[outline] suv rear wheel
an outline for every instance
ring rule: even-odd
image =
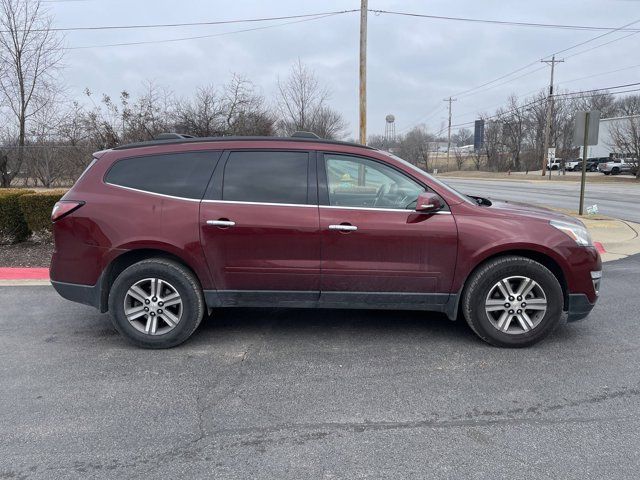
[[[473,273],[464,292],[462,300],[463,313],[468,324],[479,337],[492,345],[504,347],[526,347],[538,342],[551,332],[559,323],[562,317],[563,303],[563,295],[561,287],[555,275],[541,264],[525,257],[509,256],[491,260]]]
[[[109,308],[114,326],[129,342],[144,348],[169,348],[179,345],[189,338],[203,318],[205,306],[200,285],[194,274],[180,263],[162,258],[153,258],[138,262],[124,270],[115,280],[109,293]]]

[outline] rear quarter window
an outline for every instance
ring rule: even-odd
[[[127,158],[118,161],[110,168],[105,177],[106,183],[148,192],[192,199],[201,199],[221,153],[222,152],[198,152],[176,153]]]

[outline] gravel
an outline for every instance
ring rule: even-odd
[[[17,244],[9,245],[0,245],[0,267],[49,267],[50,262],[54,247],[52,243],[45,242],[41,243],[32,241],[28,241]]]

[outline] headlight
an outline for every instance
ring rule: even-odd
[[[564,233],[574,240],[578,245],[585,246],[592,246],[592,240],[589,233],[585,227],[583,226],[565,222],[552,220],[550,221],[550,225],[556,228]]]

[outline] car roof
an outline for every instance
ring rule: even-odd
[[[225,136],[221,137],[206,137],[180,138],[153,140],[128,144],[116,147],[112,150],[123,150],[147,147],[181,144],[208,143],[215,142],[262,142],[267,141],[296,143],[303,144],[307,143],[337,145],[349,146],[375,150],[375,148],[364,145],[350,142],[313,138],[297,137],[250,136]]]

